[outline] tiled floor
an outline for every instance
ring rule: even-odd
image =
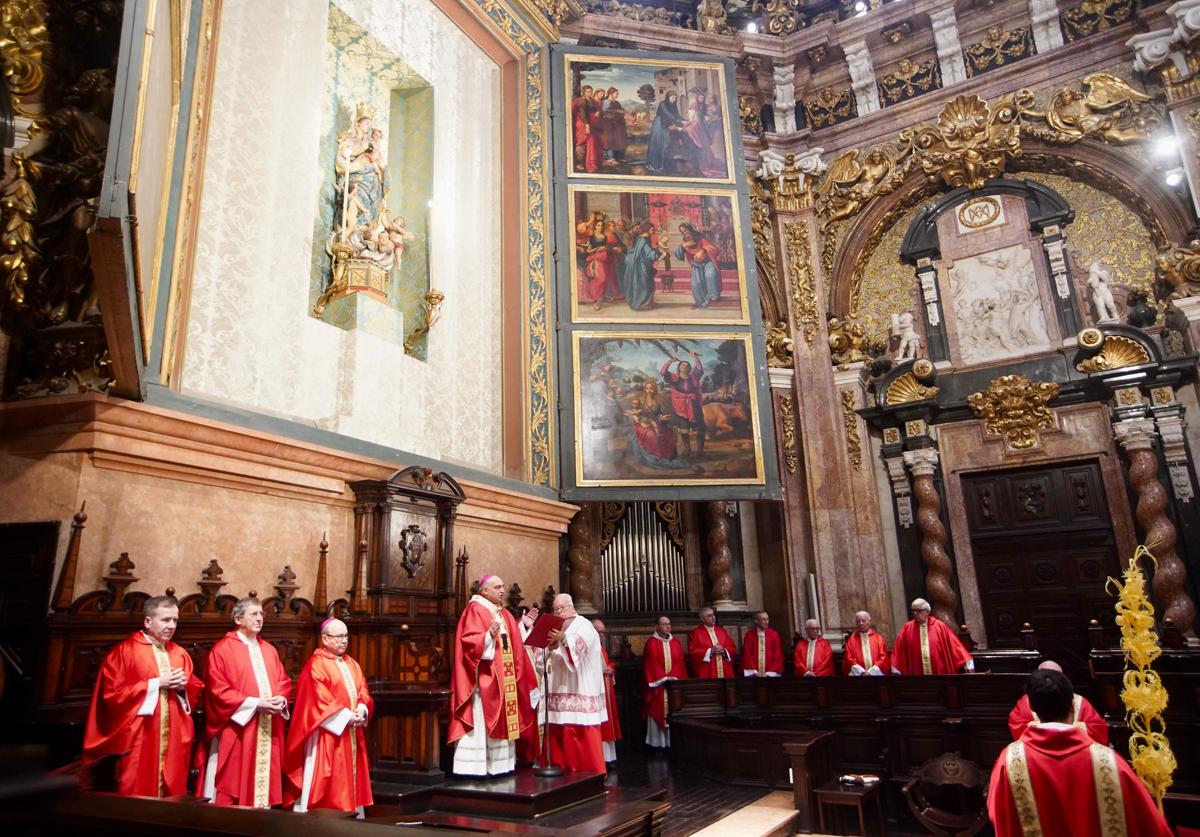
[[[620,753],[616,769],[610,771],[608,783],[609,787],[619,787],[627,798],[643,798],[664,790],[672,806],[667,818],[665,837],[686,837],[729,814],[765,796],[769,789],[727,785],[681,770],[672,770],[666,755],[652,755],[638,747],[632,747]]]

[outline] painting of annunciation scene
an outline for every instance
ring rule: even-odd
[[[325,60],[326,91],[319,158],[324,175],[315,218],[310,296],[310,315],[342,329],[363,331],[404,346],[409,353],[424,359],[425,341],[409,335],[422,319],[422,304],[429,287],[429,213],[433,184],[433,88],[427,81],[338,7],[330,4]]]
[[[724,323],[745,324],[748,319],[740,222],[734,197],[727,193],[694,193],[685,191],[615,190],[575,187],[570,190],[574,244],[572,271],[572,319],[584,322]]]
[[[565,77],[569,101],[567,159],[571,176],[604,176],[703,179],[730,182],[731,139],[725,125],[730,124],[724,112],[726,99],[722,64],[659,60],[617,60],[567,55]]]
[[[757,403],[755,384],[748,361],[751,349],[748,334],[715,336],[695,334],[655,335],[643,333],[575,333],[576,479],[578,485],[643,485],[755,484],[763,482],[761,442],[755,419]]]

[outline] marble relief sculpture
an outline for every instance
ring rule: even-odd
[[[1042,306],[1030,251],[1024,244],[1006,248],[957,261],[949,271],[954,307],[959,355],[964,363],[982,363],[1031,353],[1049,348],[1051,343]]]
[[[1119,321],[1119,313],[1110,286],[1112,278],[1111,270],[1105,265],[1098,261],[1093,261],[1090,266],[1087,283],[1091,293],[1091,297],[1097,322],[1102,323]]]

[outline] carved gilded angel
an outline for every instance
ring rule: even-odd
[[[1109,141],[1123,143],[1147,139],[1158,120],[1157,115],[1142,106],[1153,98],[1134,89],[1121,78],[1106,72],[1097,72],[1084,77],[1081,90],[1061,89],[1049,101],[1045,115],[1046,123],[1059,134],[1061,140],[1074,141],[1092,134],[1099,134]]]
[[[1172,247],[1159,252],[1155,259],[1161,281],[1170,299],[1179,299],[1200,295],[1200,240],[1193,240],[1189,245]]]
[[[829,223],[854,216],[874,194],[878,185],[892,173],[894,164],[889,155],[881,149],[875,149],[868,153],[861,164],[858,159],[859,149],[853,149],[840,156],[831,165],[824,180],[816,190],[818,194],[823,196],[823,214]]]

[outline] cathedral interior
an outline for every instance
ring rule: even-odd
[[[1108,721],[1115,751],[1132,758],[1145,723],[1172,742],[1163,808],[1172,825],[1200,827],[1200,482],[1200,0],[0,0],[0,196],[0,710],[10,754],[0,786],[17,787],[38,764],[22,827],[140,835],[192,823],[192,833],[270,833],[287,826],[154,801],[123,808],[76,773],[92,689],[108,650],[141,625],[143,603],[163,593],[179,599],[179,641],[200,667],[242,596],[262,599],[268,639],[293,678],[316,647],[326,617],[343,618],[378,706],[366,736],[376,800],[391,806],[368,824],[315,818],[312,830],[348,834],[409,817],[436,833],[691,834],[772,794],[787,810],[774,834],[835,830],[813,788],[841,774],[877,774],[881,834],[968,834],[987,827],[978,778],[953,816],[914,790],[948,754],[983,777],[1010,739],[1003,720],[1039,661],[1053,660]],[[579,615],[605,622],[622,734],[606,797],[552,812],[439,814],[434,790],[450,779],[446,727],[455,620],[485,573],[502,577],[513,613],[570,592]],[[740,646],[763,611],[784,641],[784,677],[681,681],[667,689],[674,738],[669,757],[645,751],[643,650],[664,614],[685,639],[706,606]],[[839,659],[862,611],[890,643],[921,597],[972,653],[976,672],[938,677],[793,677],[792,651],[813,619]],[[1166,702],[1145,722],[1126,698],[1141,664]],[[1128,649],[1136,610],[1156,652],[1135,665]]]

